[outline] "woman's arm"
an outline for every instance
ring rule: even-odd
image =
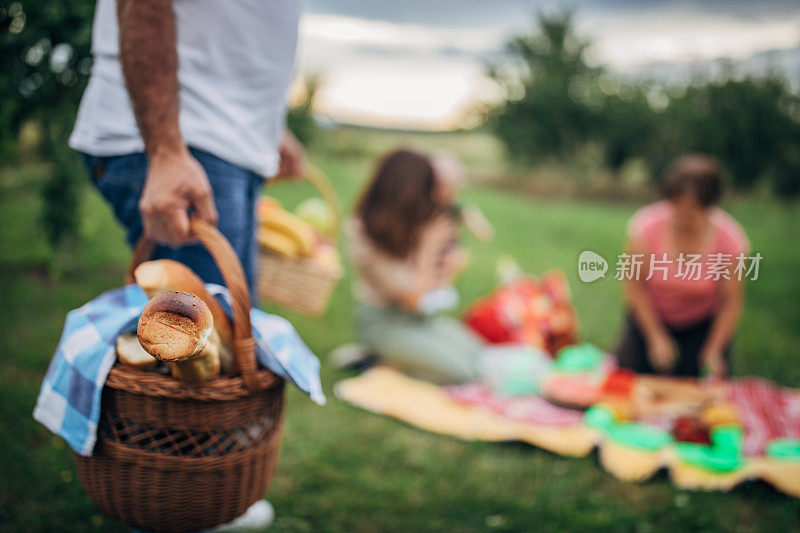
[[[665,327],[664,323],[655,310],[644,286],[644,279],[631,279],[625,281],[623,288],[625,301],[636,322],[642,331],[647,345],[649,361],[653,367],[660,371],[665,372],[671,369],[676,362],[678,353],[677,346]],[[631,255],[644,253],[641,248],[631,241],[627,247]]]
[[[409,311],[418,311],[420,298],[425,294],[443,283],[443,262],[449,259],[449,251],[443,258],[442,251],[446,249],[450,240],[457,229],[453,221],[445,217],[441,217],[422,230],[418,249],[414,253],[414,283],[409,289],[397,295],[399,303]]]
[[[400,258],[389,256],[377,250],[361,227],[359,222],[352,221],[347,228],[350,239],[351,252],[360,276],[386,299],[412,312],[417,312],[420,298],[435,286],[439,272],[437,263],[439,256],[437,252],[443,244],[446,236],[445,226],[434,222],[423,230],[417,249],[409,257]]]
[[[701,351],[700,358],[701,365],[706,368],[712,376],[720,377],[726,374],[728,369],[723,354],[730,342],[737,327],[744,306],[744,282],[732,277],[731,280],[722,280],[720,308],[712,325],[711,330]]]

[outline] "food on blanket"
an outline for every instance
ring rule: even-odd
[[[194,383],[201,382],[219,376],[221,368],[219,351],[220,345],[220,340],[218,334],[213,330],[205,347],[196,358],[186,361],[181,361],[170,363],[170,366],[172,375],[187,382]]]
[[[326,235],[330,233],[335,222],[333,212],[329,205],[321,198],[316,197],[312,197],[305,200],[298,205],[295,211],[297,215],[304,221],[313,227],[322,234]]]
[[[197,296],[205,302],[212,314],[215,328],[220,338],[219,352],[223,372],[228,373],[231,367],[233,354],[233,342],[232,323],[219,301],[208,292],[204,283],[189,267],[177,261],[166,259],[143,262],[134,270],[134,278],[136,282],[145,292],[149,298],[168,290],[188,292]]]
[[[633,387],[636,377],[635,373],[627,369],[617,368],[608,373],[603,383],[602,388],[602,394],[620,398],[628,398],[632,393]]]
[[[269,230],[268,236],[276,234],[280,234],[284,236],[294,243],[295,248],[299,255],[305,256],[311,253],[317,238],[314,228],[297,216],[282,209],[271,209],[264,212],[260,218],[260,230]]]
[[[709,427],[697,419],[689,416],[680,416],[675,421],[671,433],[676,441],[681,442],[703,444],[711,444],[711,439]]]
[[[158,361],[143,349],[135,333],[129,333],[118,336],[116,340],[116,353],[118,358],[121,363],[132,367],[141,368],[151,368],[156,366]]]
[[[701,414],[700,419],[705,426],[712,427],[726,425],[735,425],[739,423],[738,417],[734,408],[730,403],[723,402],[721,403],[715,403],[705,408]]]
[[[639,375],[634,383],[632,399],[637,411],[640,416],[658,415],[667,415],[678,416],[682,415],[695,416],[704,406],[721,400],[725,395],[725,385],[702,384],[695,379]]]
[[[157,295],[147,303],[138,322],[137,335],[142,347],[155,358],[164,361],[171,362],[191,359],[198,356],[205,347],[213,330],[213,317],[208,307],[201,298],[189,293],[177,291],[167,291]]]
[[[542,387],[542,395],[547,399],[557,404],[582,409],[588,408],[599,401],[601,396],[600,389],[594,381],[594,377],[589,374],[563,375],[557,374],[543,380]]]
[[[617,396],[602,396],[600,405],[604,405],[613,412],[617,421],[629,421],[634,420],[636,414],[632,405],[631,402]]]

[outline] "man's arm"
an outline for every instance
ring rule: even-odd
[[[212,193],[206,174],[197,161],[190,155],[179,130],[179,105],[177,71],[176,22],[171,0],[117,0],[120,58],[125,81],[148,158],[147,178],[139,205],[145,232],[149,237],[166,244],[179,245],[189,241],[188,209],[193,208],[197,217],[216,225],[217,216]]]

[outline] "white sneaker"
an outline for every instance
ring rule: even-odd
[[[262,499],[250,506],[245,513],[232,521],[205,531],[209,533],[234,532],[259,531],[265,529],[272,524],[275,514],[273,506],[267,501]]]

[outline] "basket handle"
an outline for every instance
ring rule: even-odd
[[[234,348],[233,371],[240,373],[244,386],[253,391],[260,389],[257,378],[257,366],[255,354],[255,342],[252,335],[252,328],[250,320],[250,295],[244,272],[238,257],[227,239],[217,228],[206,222],[196,218],[190,218],[190,235],[198,240],[210,254],[221,273],[224,281],[230,292],[232,300]],[[126,283],[135,283],[133,272],[141,263],[150,259],[155,249],[155,242],[143,235],[134,248],[129,269],[126,278]]]
[[[328,177],[314,165],[306,164],[306,173],[300,178],[306,180],[315,187],[323,199],[331,209],[333,213],[333,223],[327,237],[336,242],[338,237],[341,221],[341,207],[339,199],[333,186]]]

